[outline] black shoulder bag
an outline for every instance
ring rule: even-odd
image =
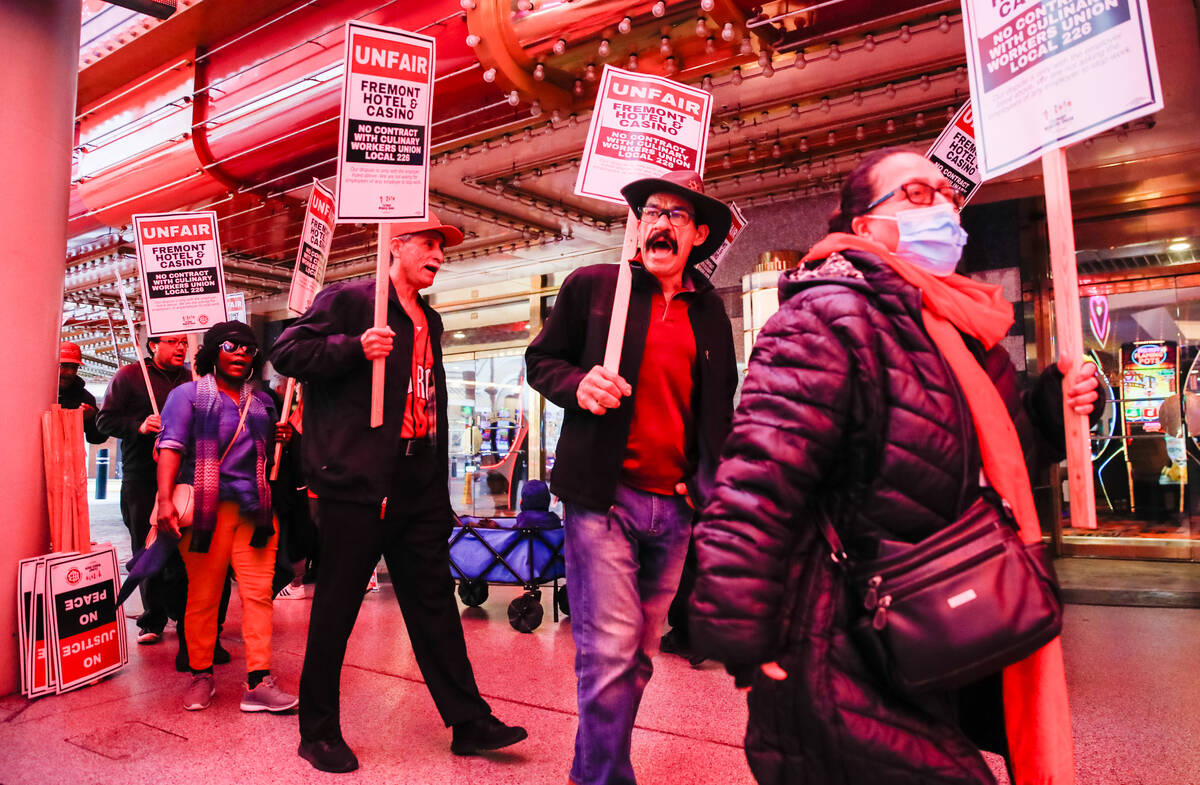
[[[899,690],[914,694],[966,685],[1029,656],[1061,633],[1062,605],[1052,563],[1044,543],[1022,544],[1009,506],[992,488],[984,487],[981,496],[953,523],[916,544],[884,541],[881,557],[857,563],[850,559],[828,517],[821,515],[821,530],[837,563],[862,601],[863,612],[852,623],[852,632],[862,653]]]

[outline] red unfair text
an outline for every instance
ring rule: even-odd
[[[429,49],[400,42],[381,39],[359,34],[354,37],[351,72],[355,74],[363,74],[394,79],[423,82],[428,80],[429,72]]]
[[[177,242],[183,240],[203,240],[212,239],[212,223],[205,218],[195,220],[178,220],[139,223],[139,236],[142,244],[168,243]]]
[[[310,197],[310,206],[313,213],[323,219],[328,219],[332,213],[334,205],[332,201],[323,193],[314,188]]]
[[[701,119],[703,105],[699,98],[680,91],[614,76],[610,84],[607,98],[633,103],[651,104],[669,108],[688,115],[697,120]]]

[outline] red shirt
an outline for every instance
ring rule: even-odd
[[[680,292],[667,304],[661,291],[652,296],[651,315],[643,355],[635,387],[633,416],[622,469],[622,482],[640,490],[667,495],[675,495],[675,485],[683,480],[689,471],[686,449],[692,434],[693,421],[691,409],[696,345],[688,314],[689,292]]]
[[[412,362],[400,438],[408,439],[426,437],[436,430],[435,407],[433,388],[433,354],[431,346],[427,321],[423,312],[419,310],[414,314],[410,314],[414,321],[414,329]]]

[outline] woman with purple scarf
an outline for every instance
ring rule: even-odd
[[[156,524],[161,535],[177,539],[186,567],[189,587],[184,626],[192,680],[184,695],[185,710],[207,709],[215,692],[212,655],[218,629],[218,610],[225,574],[232,565],[243,607],[242,627],[248,675],[240,705],[241,711],[287,712],[297,707],[298,697],[280,690],[270,672],[270,649],[272,626],[272,582],[278,539],[272,515],[266,468],[275,442],[288,440],[291,426],[277,425],[274,405],[266,393],[254,390],[250,382],[263,363],[255,335],[246,324],[231,321],[216,324],[206,332],[194,363],[199,379],[172,390],[162,410],[162,430],[158,438],[158,496]],[[180,516],[187,511],[176,507],[185,494],[177,493],[177,484],[192,484],[192,523],[181,532]]]

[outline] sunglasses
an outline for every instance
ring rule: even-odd
[[[693,216],[688,211],[678,208],[668,210],[664,210],[657,208],[644,206],[639,213],[640,220],[654,224],[663,216],[667,216],[670,224],[681,228],[694,220]]]
[[[224,352],[229,354],[233,354],[241,350],[251,357],[257,356],[259,350],[257,346],[249,344],[228,340],[219,343],[219,349]]]
[[[963,194],[949,184],[936,187],[920,181],[912,181],[901,185],[874,200],[866,207],[868,212],[898,193],[903,193],[905,199],[916,206],[929,206],[933,204],[935,193],[940,193],[954,205],[955,209],[961,209],[965,201]]]

